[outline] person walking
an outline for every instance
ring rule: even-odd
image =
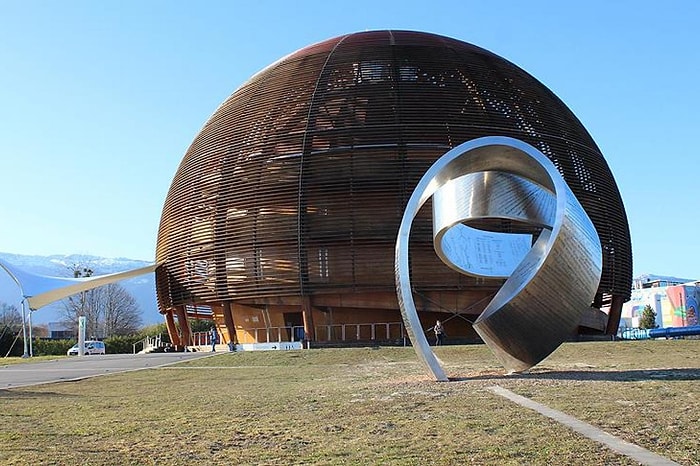
[[[440,346],[444,343],[445,334],[443,325],[440,320],[437,320],[434,327],[434,331],[436,339],[436,346]]]

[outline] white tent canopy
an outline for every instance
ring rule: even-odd
[[[0,267],[4,269],[20,287],[22,294],[31,310],[36,310],[44,306],[80,292],[89,290],[101,286],[153,272],[161,264],[154,264],[144,267],[111,274],[81,278],[54,277],[35,274],[25,271],[0,259]]]

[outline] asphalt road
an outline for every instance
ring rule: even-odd
[[[119,354],[98,355],[78,357],[71,357],[42,362],[29,362],[21,364],[3,365],[0,358],[0,389],[14,388],[55,382],[79,380],[85,378],[136,370],[160,367],[187,360],[205,357],[218,353],[198,352],[186,353]]]

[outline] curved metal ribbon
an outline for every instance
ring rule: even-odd
[[[597,289],[602,269],[601,245],[596,231],[586,213],[551,161],[535,148],[519,140],[507,137],[485,137],[466,142],[448,152],[434,163],[419,182],[407,204],[398,233],[395,252],[395,274],[398,299],[406,329],[418,356],[436,380],[445,381],[447,377],[426,339],[412,297],[408,259],[408,248],[411,225],[421,206],[433,195],[433,218],[434,246],[437,254],[447,265],[461,273],[475,276],[508,278],[504,284],[472,326],[509,372],[524,371],[543,360],[574,332],[585,309],[590,306]],[[467,226],[470,221],[488,218],[508,219],[543,228],[533,245],[531,235],[483,231]]]

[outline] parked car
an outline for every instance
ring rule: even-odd
[[[100,341],[93,340],[85,341],[84,352],[85,355],[90,355],[105,354],[105,346],[104,342]],[[79,344],[77,343],[67,351],[67,355],[70,356],[79,355]]]

